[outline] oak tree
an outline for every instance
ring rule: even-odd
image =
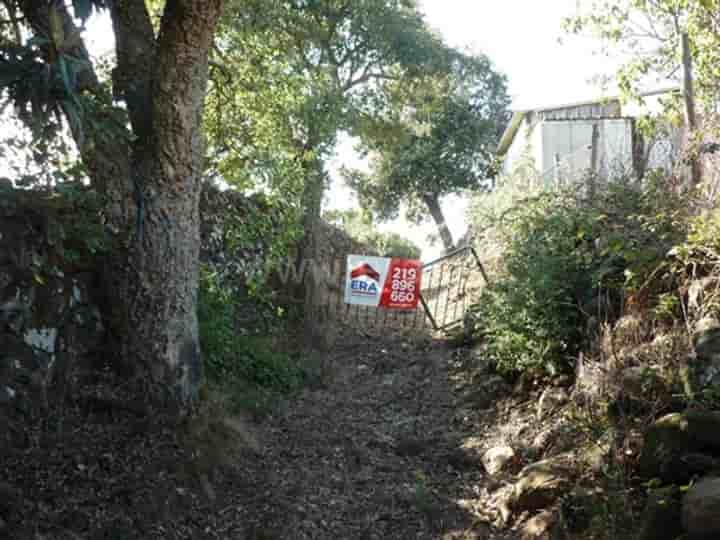
[[[477,190],[488,186],[497,169],[496,146],[507,119],[509,101],[505,77],[496,71],[488,57],[455,52],[452,68],[447,74],[438,75],[410,84],[397,85],[393,93],[393,113],[363,139],[362,149],[370,159],[370,171],[344,170],[346,180],[357,191],[364,206],[371,208],[382,220],[397,217],[401,204],[405,203],[411,221],[423,221],[428,214],[435,222],[445,250],[453,249],[454,242],[441,208],[441,197],[464,190]]]
[[[109,307],[107,320],[118,365],[144,378],[149,378],[181,402],[191,399],[199,386],[202,370],[196,310],[199,251],[199,225],[198,206],[204,155],[202,117],[208,74],[208,54],[224,0],[166,0],[156,21],[144,0],[3,0],[8,20],[14,21],[16,30],[0,42],[0,84],[20,116],[38,137],[52,136],[68,125],[89,179],[104,200],[103,218],[113,243],[106,262],[105,288]],[[110,81],[103,81],[85,43],[84,24],[95,10],[109,11],[116,44],[116,61]]]

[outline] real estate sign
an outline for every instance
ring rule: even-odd
[[[348,255],[345,294],[345,302],[349,304],[396,309],[416,309],[418,304],[421,281],[422,266],[419,260],[379,257],[360,255]]]

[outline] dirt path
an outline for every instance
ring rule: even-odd
[[[453,351],[443,344],[410,345],[397,339],[383,342],[355,339],[344,342],[332,355],[334,374],[328,386],[307,391],[264,424],[262,466],[252,474],[256,491],[249,502],[246,495],[237,499],[246,538],[265,539],[506,539],[480,519],[479,496],[486,480],[478,451],[467,448],[468,418],[455,406],[454,387],[458,383]]]
[[[479,459],[489,442],[485,426],[513,425],[487,395],[488,387],[456,352],[441,343],[409,344],[399,339],[379,341],[365,338],[345,338],[330,356],[334,372],[325,386],[305,390],[259,424],[210,412],[186,419],[179,426],[172,416],[147,415],[128,405],[132,400],[110,375],[89,380],[75,392],[74,400],[60,399],[43,416],[7,410],[0,417],[0,539],[65,540],[89,539],[158,540],[452,539],[511,540],[486,524],[495,516],[487,497],[493,486]]]

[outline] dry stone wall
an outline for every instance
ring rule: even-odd
[[[95,260],[57,236],[58,221],[73,219],[73,205],[61,202],[52,194],[4,189],[0,201],[0,403],[15,398],[30,381],[39,382],[61,375],[70,358],[87,358],[98,351],[103,342],[104,331],[99,307],[101,303]]]
[[[79,208],[76,200],[56,193],[16,190],[7,185],[0,185],[0,404],[31,396],[33,386],[43,385],[68,375],[68,367],[95,368],[104,360],[105,332],[102,316],[104,300],[100,277],[101,256],[90,249],[85,238],[81,241],[66,232],[77,224],[78,216],[87,214],[87,208]],[[247,291],[246,280],[267,270],[268,254],[275,235],[279,234],[280,220],[265,219],[265,231],[252,240],[234,238],[228,232],[227,222],[248,223],[260,216],[266,218],[271,209],[259,198],[249,198],[235,192],[207,189],[202,193],[201,212],[202,261],[225,275],[235,294],[248,297],[241,318],[250,319],[257,316],[256,307]],[[339,294],[336,279],[347,254],[365,249],[337,228],[323,224],[319,266],[327,273],[331,294]]]

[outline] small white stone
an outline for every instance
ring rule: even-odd
[[[483,455],[482,462],[489,475],[494,475],[500,472],[515,456],[515,451],[509,446],[498,446],[490,449]]]

